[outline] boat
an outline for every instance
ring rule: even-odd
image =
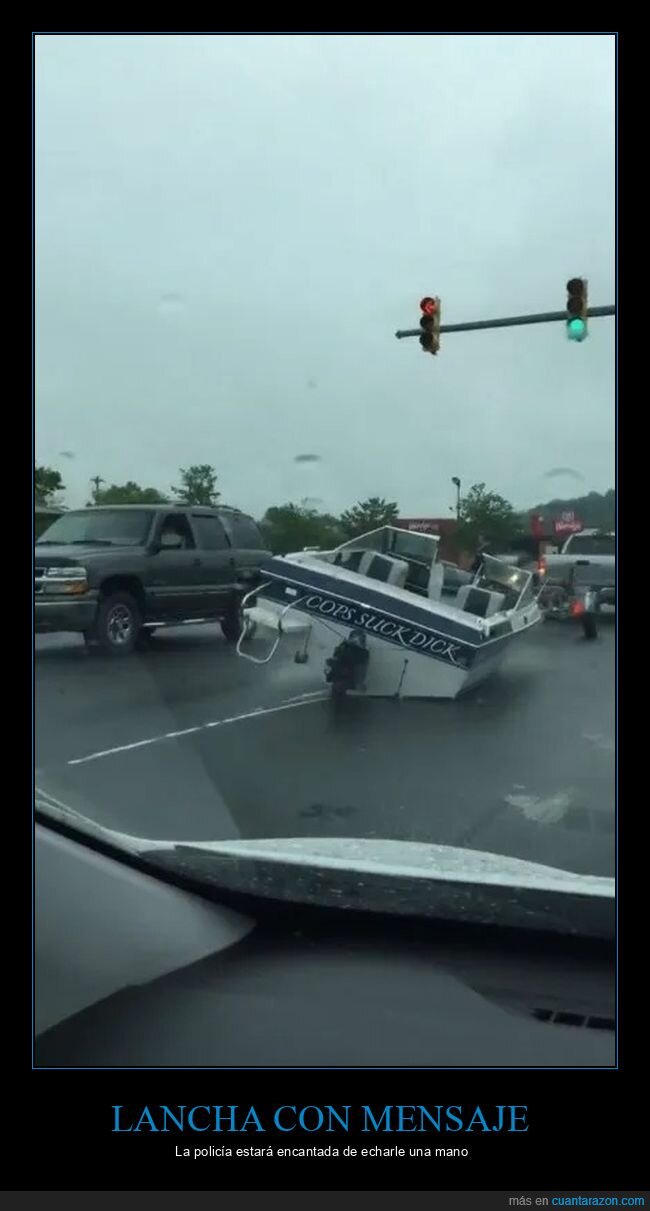
[[[500,665],[508,649],[542,620],[531,573],[487,554],[472,580],[449,592],[447,568],[438,559],[439,537],[386,525],[357,537],[329,551],[307,550],[270,558],[262,570],[262,581],[242,600],[243,626],[237,646],[238,655],[259,665],[270,664],[281,646],[291,645],[296,663],[312,663],[320,668],[335,697],[350,694],[379,697],[452,699],[489,677]],[[270,645],[263,655],[256,654],[248,640],[253,636],[267,635]]]

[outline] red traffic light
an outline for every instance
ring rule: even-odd
[[[424,351],[435,355],[439,348],[439,336],[441,313],[440,299],[436,297],[426,296],[420,300],[420,308],[423,313],[420,322],[420,326],[423,331],[420,337],[420,345]]]

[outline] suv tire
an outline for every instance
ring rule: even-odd
[[[242,598],[236,597],[231,605],[227,613],[221,621],[221,628],[226,642],[233,644],[237,643],[244,628],[244,617],[242,607]]]
[[[141,615],[136,601],[132,595],[125,591],[117,591],[102,598],[99,605],[95,633],[95,637],[102,651],[114,658],[131,654],[135,648],[141,632]]]

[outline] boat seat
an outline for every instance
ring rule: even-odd
[[[409,566],[407,562],[375,552],[369,551],[364,553],[360,561],[358,569],[359,574],[400,588],[404,588],[409,571]]]
[[[504,609],[505,598],[504,594],[477,587],[471,584],[461,586],[458,591],[455,602],[456,606],[464,611],[486,619]]]
[[[427,596],[433,600],[440,600],[442,595],[444,576],[444,566],[435,561],[432,565],[429,577],[427,589]]]
[[[352,571],[358,571],[362,558],[368,553],[361,549],[355,549],[348,551],[341,551],[337,552],[333,562],[338,565]]]

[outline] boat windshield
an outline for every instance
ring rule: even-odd
[[[483,560],[482,566],[474,582],[478,587],[505,594],[505,609],[512,609],[526,604],[534,599],[533,577],[531,572],[509,565],[495,557],[486,555]]]
[[[390,526],[385,526],[358,536],[341,545],[335,549],[335,553],[356,550],[371,550],[397,558],[408,560],[414,559],[430,567],[436,561],[439,542],[439,538],[433,535],[418,533]]]
[[[353,563],[353,552],[366,551],[374,551],[408,563],[409,569],[406,587],[412,591],[426,594],[432,567],[437,560],[439,540],[435,535],[414,532],[391,526],[385,526],[355,537],[337,548],[329,557],[332,561],[345,567],[349,560]]]

